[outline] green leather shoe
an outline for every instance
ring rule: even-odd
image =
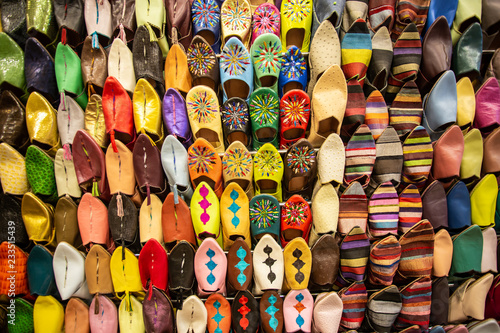
[[[455,73],[457,80],[463,77],[469,77],[473,82],[476,77],[480,75],[480,69],[483,45],[482,40],[482,32],[480,23],[475,22],[466,29],[460,37],[454,47],[451,68]]]
[[[257,37],[252,45],[250,52],[253,62],[255,77],[255,87],[269,87],[276,92],[278,88],[278,79],[280,72],[281,64],[280,57],[282,50],[281,41],[279,37],[271,33],[267,33]]]
[[[59,92],[63,92],[74,98],[83,110],[86,108],[88,101],[87,94],[85,93],[81,69],[81,61],[77,54],[70,46],[59,43],[57,46],[55,57],[55,71],[57,84]]]
[[[269,143],[278,149],[279,127],[279,114],[280,110],[279,106],[280,100],[276,92],[270,88],[266,88],[262,87],[255,90],[251,95],[249,105],[253,140],[252,144],[254,150],[257,150],[266,143]]]
[[[0,35],[0,90],[11,90],[17,97],[21,97],[26,94],[26,83],[24,69],[24,52],[14,40],[5,33],[1,32]],[[24,101],[26,101],[27,97]]]

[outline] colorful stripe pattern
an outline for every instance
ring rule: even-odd
[[[372,54],[372,46],[370,34],[365,20],[360,18],[354,22],[345,35],[341,43],[341,49],[342,67],[346,80],[348,81],[355,78],[360,82],[362,88]]]
[[[401,329],[414,325],[418,325],[422,331],[426,331],[429,326],[431,307],[432,283],[430,277],[423,277],[414,281],[405,287],[400,291],[402,298],[402,309],[396,321],[395,326],[396,328]]]
[[[400,188],[404,188],[411,184],[416,185],[419,190],[422,190],[428,178],[432,164],[433,154],[433,149],[430,138],[425,128],[417,125],[403,143],[403,167],[402,180]]]
[[[414,129],[417,126],[421,124],[423,112],[422,99],[418,87],[414,81],[406,82],[394,99],[389,110],[390,117],[389,122],[390,126],[394,127],[398,133],[399,136],[402,136]]]
[[[347,234],[353,227],[358,226],[366,233],[368,214],[368,201],[360,182],[354,181],[348,186],[339,199],[339,214],[337,231],[343,234]]]
[[[383,97],[379,90],[374,90],[369,96],[366,101],[366,107],[365,124],[367,124],[371,131],[374,139],[377,140],[388,125],[389,123],[389,116],[387,106]]]
[[[403,233],[407,232],[411,228],[422,219],[422,199],[417,187],[412,184],[406,187],[400,194],[399,199],[399,223],[398,230]]]
[[[367,125],[363,124],[355,132],[347,144],[345,152],[346,156],[344,180],[345,188],[354,181],[359,181],[363,188],[364,188],[368,185],[372,172],[376,157],[376,153],[375,142],[370,130]]]
[[[397,14],[395,23],[391,34],[391,38],[395,41],[405,29],[410,21],[416,26],[418,32],[421,33],[425,25],[430,4],[430,0],[407,0],[403,1],[399,0],[396,7],[396,12]]]
[[[340,246],[340,270],[336,284],[340,286],[345,286],[353,282],[360,281],[364,281],[366,268],[370,251],[370,242],[365,232],[359,227],[354,227],[343,240]]]
[[[365,115],[366,105],[365,96],[360,84],[357,80],[350,80],[347,84],[347,93],[348,91],[346,108],[342,125],[340,135],[343,141],[346,142],[350,139],[358,127],[365,122]]]
[[[374,244],[370,252],[368,276],[369,284],[389,286],[393,283],[393,279],[398,267],[401,255],[401,247],[396,237],[391,235]]]
[[[422,53],[422,45],[417,27],[413,24],[409,24],[405,29],[394,45],[394,54],[391,72],[388,82],[387,95],[388,101],[392,102],[403,85],[406,82],[415,80],[420,65]]]
[[[383,132],[376,142],[376,160],[372,174],[370,188],[373,188],[372,192],[381,184],[390,180],[396,188],[398,186],[401,180],[401,174],[403,167],[403,151],[401,142],[397,133],[392,127],[388,127]]]
[[[398,272],[403,278],[417,277],[430,276],[432,269],[434,246],[434,231],[431,223],[427,220],[422,220],[407,232],[400,238],[401,250],[402,252]]]
[[[395,285],[391,285],[371,295],[367,303],[367,315],[366,313],[367,320],[373,330],[377,332],[390,332],[392,327],[402,308],[402,300],[401,295],[398,289]]]
[[[368,208],[369,215],[368,219],[369,225],[369,231],[372,236],[379,237],[389,234],[397,234],[399,215],[399,200],[397,192],[391,182],[385,182],[378,187],[372,195],[369,201]]]
[[[344,330],[355,330],[360,328],[364,318],[365,310],[368,296],[366,287],[363,282],[356,282],[338,292],[339,295],[341,298],[343,305],[343,310],[340,325]]]
[[[395,13],[395,8],[396,0],[370,0],[369,3],[369,20],[372,30],[376,31],[382,26],[386,26],[390,32],[394,23]]]

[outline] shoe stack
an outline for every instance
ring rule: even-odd
[[[498,236],[500,229],[500,2],[496,0],[5,0],[0,1],[0,292],[0,331],[45,333],[76,332],[280,333],[393,332],[500,332],[500,288]]]

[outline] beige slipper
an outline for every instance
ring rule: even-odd
[[[312,201],[312,214],[314,217],[309,238],[309,246],[312,247],[319,238],[324,234],[334,234],[337,230],[339,210],[339,199],[335,188],[330,184],[325,184],[318,190]]]
[[[344,75],[339,65],[334,64],[327,69],[317,82],[313,90],[311,101],[312,116],[311,117],[311,126],[308,141],[315,147],[320,147],[321,145],[331,133],[339,133],[342,124],[347,101],[347,87]]]
[[[340,185],[343,181],[345,162],[345,149],[343,143],[338,134],[332,132],[323,143],[317,154],[318,170],[319,183],[324,184],[334,182]]]

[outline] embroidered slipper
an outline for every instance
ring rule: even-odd
[[[313,91],[311,100],[312,110],[310,130],[308,140],[315,148],[320,147],[329,135],[333,133],[339,133],[343,120],[347,102],[347,87],[344,75],[342,71],[338,65],[334,64],[327,69],[319,79],[316,84]]]
[[[228,264],[227,281],[229,293],[233,293],[236,291],[249,289],[253,276],[253,267],[252,254],[249,246],[243,238],[239,237],[233,243],[228,250],[227,257]]]
[[[285,246],[294,239],[298,237],[302,238],[307,242],[309,238],[310,228],[311,230],[312,216],[310,206],[300,195],[295,195],[288,199],[281,210],[281,232],[280,237],[282,246]]]
[[[191,5],[191,10],[193,26],[193,41],[198,37],[202,38],[215,53],[220,53],[221,44],[220,35],[221,10],[216,1],[214,0],[194,0]],[[194,44],[191,41],[191,46]]]
[[[284,286],[288,287],[289,289],[296,290],[306,289],[309,283],[312,264],[312,257],[310,249],[305,240],[301,237],[295,238],[286,245],[283,251],[285,274]]]
[[[226,292],[227,259],[222,249],[214,238],[209,237],[203,240],[195,254],[194,263],[196,279],[198,283],[198,295],[201,297],[210,295],[212,293],[219,293],[225,296]]]
[[[312,223],[309,241],[309,245],[313,246],[320,237],[325,234],[334,234],[337,230],[339,211],[339,200],[337,192],[331,184],[326,184],[321,186],[314,196],[312,202],[312,215],[315,217]]]
[[[205,302],[205,307],[207,311],[207,329],[208,333],[231,333],[231,308],[230,304],[226,298],[220,294],[214,293],[209,296]]]
[[[414,184],[420,190],[422,190],[429,176],[432,164],[433,153],[433,149],[430,138],[423,126],[417,126],[412,130],[403,143],[403,165],[402,180],[400,186],[400,190],[406,187],[410,184]]]
[[[189,119],[185,100],[179,92],[178,90],[172,88],[167,90],[163,98],[163,122],[166,128],[166,133],[175,137],[187,150],[193,143],[192,137],[193,138],[189,123]]]
[[[296,142],[305,137],[306,130],[309,124],[310,108],[310,103],[309,98],[305,92],[297,89],[294,89],[284,94],[280,102],[280,149],[287,149]]]
[[[279,240],[280,228],[280,206],[278,201],[272,196],[266,194],[262,194],[252,198],[249,205],[250,217],[250,227],[252,239],[252,244],[256,245],[259,239],[263,236],[267,234],[271,235],[277,241]]]
[[[255,87],[268,87],[277,92],[278,88],[278,78],[280,74],[281,62],[281,55],[282,51],[280,38],[272,33],[267,33],[261,35],[254,41],[250,50],[250,55],[251,53],[254,68],[255,80]]]
[[[354,133],[359,127],[360,125],[365,123],[366,105],[366,101],[362,86],[361,86],[359,80],[354,79],[347,82],[347,101],[346,108],[342,125],[340,133],[341,137],[344,142],[348,142]]]
[[[311,35],[311,28],[313,16],[313,6],[312,1],[306,0],[283,0],[281,3],[280,13],[281,11],[281,38],[282,44],[285,49],[289,49],[292,46],[296,46],[301,52],[308,52],[309,50]]]
[[[372,237],[382,237],[391,234],[397,235],[399,216],[399,198],[396,190],[391,182],[385,182],[378,186],[370,198],[368,205],[368,212],[369,232]]]
[[[301,195],[306,200],[310,200],[312,196],[313,186],[316,179],[317,167],[316,153],[310,143],[305,139],[301,139],[288,149],[285,158],[284,183],[285,199],[289,199],[292,195],[297,194]]]
[[[379,185],[385,182],[390,181],[397,189],[401,181],[401,174],[403,167],[403,151],[401,142],[394,128],[390,127],[387,127],[378,138],[376,142],[376,158],[372,174],[369,185],[367,189],[370,195],[377,187]]]
[[[411,22],[404,30],[398,38],[393,47],[394,54],[391,71],[388,81],[388,85],[386,97],[386,102],[391,103],[394,99],[401,88],[406,82],[415,80],[419,70],[422,54],[422,45],[419,32],[415,24]]]
[[[186,96],[186,102],[190,125],[193,135],[196,140],[201,139],[205,140],[213,146],[216,152],[220,153],[224,153],[224,143],[222,129],[222,123],[220,115],[219,105],[217,96],[211,88],[202,85],[193,87]]]
[[[233,97],[225,101],[221,108],[222,119],[225,144],[228,146],[236,142],[240,142],[245,147],[252,147],[252,139],[250,117],[248,104],[245,100],[238,97]]]
[[[219,246],[223,247],[223,240],[220,222],[220,215],[219,200],[214,192],[207,183],[201,182],[196,189],[193,195],[190,206],[191,214],[195,234],[199,246],[203,240],[211,237],[216,239]]]
[[[345,162],[345,149],[343,143],[338,134],[332,132],[323,143],[317,153],[318,173],[318,179],[321,184],[332,183],[333,181],[336,187],[343,182]]]
[[[223,44],[227,44],[231,37],[235,37],[248,49],[251,36],[252,15],[250,5],[247,0],[231,0],[222,2],[221,11],[222,41]]]
[[[162,166],[167,178],[170,189],[174,196],[174,198],[180,197],[189,204],[193,191],[191,184],[188,163],[188,154],[185,147],[172,135],[168,135],[162,146],[161,153],[161,158]]]
[[[361,87],[363,87],[364,82],[372,54],[372,44],[367,24],[364,19],[357,19],[349,28],[341,42],[342,64],[342,68],[347,81],[356,78],[359,82]]]
[[[339,203],[338,226],[337,231],[343,235],[345,235],[349,233],[353,227],[358,226],[365,232],[367,228],[368,214],[368,201],[364,191],[360,183],[355,181],[348,186],[339,198]]]
[[[311,97],[314,88],[319,77],[332,65],[341,65],[341,53],[340,40],[333,24],[327,19],[323,20],[315,29],[314,25],[317,19],[317,15],[315,11],[313,26],[313,31],[316,31],[312,40],[308,60],[310,72],[310,78],[307,89],[309,97]],[[333,5],[339,11],[343,11],[343,6],[339,8],[339,4],[343,4],[345,0],[342,0]],[[313,3],[314,6],[331,6],[331,3]],[[341,15],[334,11],[332,15],[338,14],[339,25],[341,21]]]
[[[220,199],[223,190],[222,177],[222,163],[219,156],[211,144],[204,139],[200,138],[195,141],[195,143],[188,149],[188,160],[189,174],[193,187],[197,187],[202,182],[206,182],[215,192]]]
[[[307,71],[307,67],[305,59],[299,48],[293,45],[292,47],[288,48],[285,54],[281,59],[281,69],[279,74],[278,89],[279,96],[282,97],[287,92],[293,89],[306,90],[308,77]],[[294,1],[302,1],[300,0],[291,0]],[[308,1],[310,0],[303,0]]]
[[[423,113],[422,100],[420,93],[416,84],[412,81],[405,83],[396,96],[389,109],[389,125],[393,127],[401,138],[413,130],[417,125],[418,127],[421,123]]]
[[[269,333],[282,332],[284,324],[283,301],[280,296],[276,291],[270,290],[263,294],[259,304],[260,308],[260,316],[262,324],[262,329],[264,333]]]
[[[253,261],[254,283],[255,283],[254,292],[257,295],[261,295],[264,290],[274,290],[279,293],[282,287],[284,276],[284,261],[282,248],[270,234],[264,234],[256,245],[253,252]]]
[[[282,187],[281,183],[284,171],[284,165],[280,155],[275,147],[271,143],[266,143],[258,150],[254,157],[254,170],[255,192],[256,195],[263,194],[269,194],[275,197],[280,203],[282,200]]]
[[[252,143],[253,149],[257,150],[266,145],[271,145],[278,148],[279,126],[279,99],[277,93],[270,88],[257,88],[251,95],[249,104],[253,138]]]
[[[245,290],[237,293],[232,303],[231,312],[232,326],[233,332],[238,333],[257,333],[259,330],[260,321],[259,314],[259,303],[249,291]]]
[[[219,69],[219,65],[215,51],[211,48],[209,43],[204,38],[197,34],[193,39],[190,46],[187,51],[187,64],[192,77],[192,86],[205,85],[215,91],[219,91],[219,77],[220,73]],[[198,0],[193,4],[202,3],[202,0]],[[209,0],[208,3],[213,3],[215,6],[214,0]]]
[[[423,209],[422,199],[417,187],[411,183],[400,193],[399,198],[399,219],[398,230],[403,233],[407,232],[411,228],[420,221],[422,220]]]
[[[246,242],[247,246],[251,246],[250,226],[249,215],[249,202],[248,198],[240,186],[235,182],[231,182],[225,189],[220,199],[221,215],[221,220],[223,232],[223,238],[224,250],[229,250],[235,240],[241,238]]]
[[[376,89],[380,91],[383,96],[385,96],[388,84],[388,79],[391,68],[393,57],[393,46],[388,29],[387,27],[383,26],[372,36],[372,56],[367,73],[367,79],[365,83],[364,90],[366,95],[370,95],[371,91]]]
[[[283,313],[286,319],[285,321],[285,328],[286,332],[311,332],[311,325],[313,313],[314,300],[308,289],[304,289],[300,290],[291,290],[286,296],[283,302]]]
[[[224,95],[224,101],[232,97],[239,97],[248,101],[249,98],[254,89],[253,71],[253,67],[250,55],[243,43],[236,37],[231,37],[225,44],[222,50],[219,63],[221,83]],[[241,4],[245,3],[248,4],[246,0],[242,0]],[[239,6],[233,10],[241,9],[241,6]],[[229,7],[229,1],[225,2]]]
[[[280,36],[280,13],[278,8],[272,4],[266,2],[259,5],[255,10],[253,14],[252,23],[252,34],[251,43],[253,44],[257,37],[263,34],[271,33],[275,35],[279,38]],[[280,43],[281,46],[281,40]]]
[[[376,145],[370,130],[367,125],[363,124],[355,132],[347,144],[345,151],[346,160],[345,164],[344,185],[346,188],[352,181],[359,181],[363,188],[367,187],[370,181],[371,176],[376,158]]]
[[[222,162],[224,185],[226,187],[232,182],[239,184],[249,199],[250,199],[254,196],[254,192],[252,179],[253,175],[253,160],[247,148],[239,141],[234,141],[227,149],[222,158]]]

